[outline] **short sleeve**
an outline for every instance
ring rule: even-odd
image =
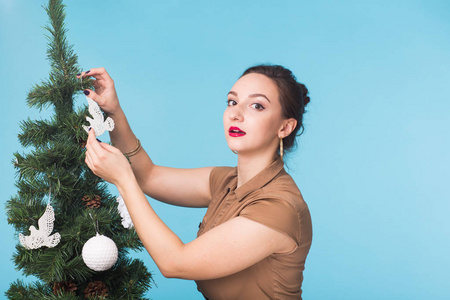
[[[224,190],[229,182],[230,178],[232,177],[235,172],[234,173],[234,168],[230,167],[216,167],[211,170],[209,181],[211,194],[213,200],[217,192],[220,192]]]
[[[289,236],[293,239],[298,246],[300,242],[300,227],[298,215],[294,207],[293,207],[286,201],[270,198],[268,199],[260,199],[252,202],[241,211],[240,216],[250,219]]]

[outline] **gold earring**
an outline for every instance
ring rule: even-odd
[[[283,138],[280,137],[280,152],[281,160],[283,160],[284,151],[283,150]]]
[[[238,152],[233,150],[231,150],[234,154],[238,154]]]

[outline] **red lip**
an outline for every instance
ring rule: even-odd
[[[237,127],[231,126],[229,129],[229,135],[232,137],[240,137],[245,135],[246,133],[239,128]]]

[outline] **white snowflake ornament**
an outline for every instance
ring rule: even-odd
[[[113,266],[116,262],[118,258],[118,248],[113,240],[103,235],[98,234],[88,240],[83,247],[82,252],[82,256],[83,260],[87,266],[91,269],[95,271],[103,271],[107,270]]]
[[[113,131],[115,123],[113,119],[109,117],[105,119],[103,114],[98,104],[90,98],[86,97],[89,105],[88,109],[90,114],[92,115],[93,119],[87,116],[86,119],[90,124],[89,126],[82,125],[86,132],[89,133],[89,129],[92,128],[96,136],[100,136],[106,131]]]
[[[55,218],[53,207],[49,204],[48,204],[44,213],[38,221],[39,229],[37,229],[32,225],[29,229],[31,233],[28,237],[20,233],[19,236],[20,243],[27,249],[36,249],[45,246],[51,248],[56,246],[60,241],[61,237],[59,233],[51,234],[53,230]]]

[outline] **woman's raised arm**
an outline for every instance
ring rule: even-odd
[[[192,207],[204,207],[208,206],[211,196],[209,184],[209,178],[212,168],[183,169],[171,168],[155,165],[143,148],[134,155],[130,157],[131,166],[137,181],[143,192],[153,198],[174,205]],[[115,147],[119,149],[123,154],[135,150],[138,145],[138,141],[132,130],[120,105],[113,80],[104,68],[94,68],[90,70],[82,73],[78,77],[92,76],[94,78],[93,83],[95,90],[85,90],[85,94],[99,104],[102,110],[106,112],[115,122],[115,128],[110,134],[111,141]]]
[[[218,278],[233,274],[252,265],[274,253],[287,253],[295,249],[296,243],[289,236],[249,219],[242,217],[236,217],[212,229],[188,244],[184,244],[156,214],[142,192],[125,158],[120,153],[118,149],[107,144],[97,142],[93,133],[90,131],[87,147],[86,162],[93,172],[104,179],[116,185],[124,199],[140,239],[164,276],[177,278],[201,280]]]

